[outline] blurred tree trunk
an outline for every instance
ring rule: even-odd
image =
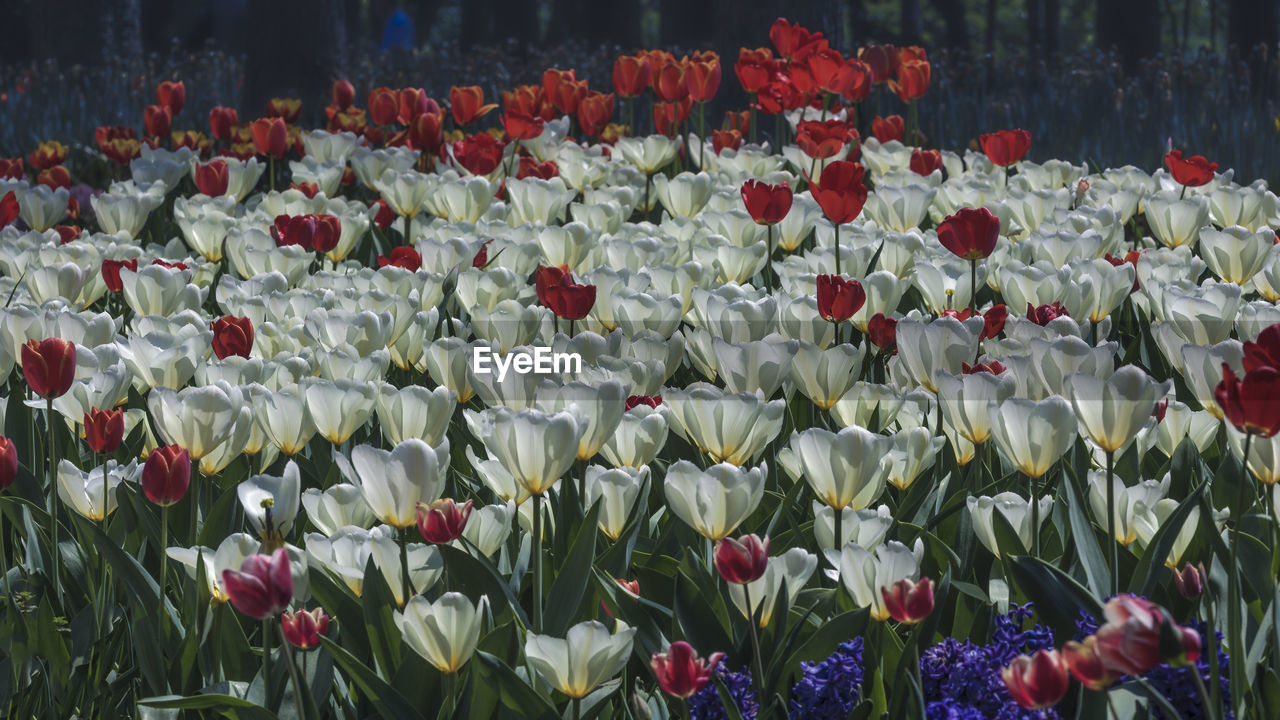
[[[1123,3],[1112,0],[1097,0],[1095,33],[1098,47],[1104,50],[1115,49],[1121,57],[1125,70],[1131,73],[1137,70],[1142,59],[1153,56],[1160,51],[1160,9],[1159,0],[1127,0]]]
[[[341,0],[249,0],[243,31],[246,41],[245,84],[240,108],[242,121],[251,120],[264,112],[267,101],[273,96],[293,96],[302,98],[304,117],[318,118],[320,109],[327,103],[330,83],[341,66],[345,37]]]
[[[717,23],[714,13],[717,3],[709,0],[701,2],[690,2],[686,0],[660,0],[660,45],[664,47],[677,46],[681,48],[692,48],[711,39],[710,31],[714,27],[718,35],[732,36],[730,31],[720,32],[728,28],[737,28],[742,18],[733,16],[719,18]],[[744,39],[743,43],[753,46],[764,43],[747,43]]]
[[[103,51],[119,59],[129,67],[139,67],[143,59],[141,20],[141,0],[112,0],[101,5],[102,15]]]
[[[1042,57],[1043,47],[1043,0],[1027,0],[1026,6],[1027,18],[1027,58],[1032,64],[1033,75],[1038,60]]]
[[[638,48],[640,41],[641,8],[640,3],[634,0],[616,0],[593,5],[587,14],[583,37],[588,40],[616,45],[628,52]]]
[[[900,41],[907,45],[920,45],[923,29],[923,22],[919,0],[901,0],[900,9]]]
[[[113,48],[103,45],[99,27],[104,9],[97,4],[87,5],[76,0],[44,0],[30,3],[27,30],[34,56],[43,59],[54,59],[66,64],[89,64],[99,61],[99,54],[113,53]],[[140,73],[142,68],[130,69],[131,74]],[[68,22],[68,18],[74,18],[75,22]]]
[[[943,18],[945,29],[944,37],[946,46],[952,49],[969,53],[969,30],[963,0],[933,0],[934,7]]]
[[[1280,38],[1277,33],[1278,3],[1274,0],[1229,0],[1228,33],[1228,45],[1235,45],[1242,54],[1247,54],[1258,44],[1266,45],[1271,53],[1275,52],[1277,42]]]
[[[992,62],[994,60],[996,49],[997,24],[998,16],[998,0],[987,0],[986,11],[985,15],[986,23],[984,43],[984,52]]]
[[[1044,30],[1043,34],[1044,56],[1051,62],[1055,61],[1060,49],[1061,24],[1062,20],[1060,0],[1045,0],[1044,7]]]
[[[854,46],[865,45],[870,36],[869,29],[866,24],[865,0],[850,0],[848,4],[851,35],[849,46],[852,52]]]

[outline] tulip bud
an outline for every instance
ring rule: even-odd
[[[1027,709],[1042,709],[1054,706],[1064,698],[1069,686],[1070,677],[1066,663],[1056,650],[1040,649],[1033,656],[1021,655],[1014,659],[1009,666],[1002,668],[1002,678],[1010,694],[1018,704]]]
[[[294,589],[288,553],[284,548],[279,548],[271,556],[256,554],[245,558],[239,570],[224,570],[222,574],[223,587],[233,606],[242,613],[256,620],[262,620],[280,613],[286,609],[293,598]]]
[[[144,115],[144,124],[147,134],[153,137],[162,137],[168,135],[171,128],[172,112],[168,107],[161,105],[152,105],[145,108]]]
[[[817,275],[817,303],[819,316],[832,323],[839,323],[848,320],[862,308],[866,299],[865,291],[857,280],[846,280],[838,275]]]
[[[666,653],[654,653],[651,660],[651,666],[663,691],[676,698],[687,699],[706,686],[710,682],[715,668],[724,657],[724,653],[717,652],[705,660],[698,657],[692,647],[683,640],[671,644]]]
[[[10,190],[0,200],[0,228],[6,227],[16,220],[19,216],[21,208],[14,191]]]
[[[110,292],[117,293],[121,292],[123,288],[123,283],[120,274],[121,270],[126,268],[133,272],[137,272],[138,266],[138,262],[136,258],[128,260],[117,260],[105,259],[102,264],[101,273],[105,284]]]
[[[1204,591],[1204,570],[1187,561],[1181,570],[1175,568],[1173,572],[1175,585],[1179,593],[1186,599],[1193,600],[1200,597]]]
[[[0,435],[0,490],[10,487],[16,479],[19,468],[19,461],[16,447],[11,439]]]
[[[765,572],[768,561],[769,538],[767,536],[762,540],[755,535],[745,535],[737,539],[725,538],[718,543],[714,555],[714,565],[721,576],[727,583],[744,585],[759,579]]]
[[[422,537],[433,544],[443,544],[451,542],[461,536],[472,510],[473,500],[468,500],[460,505],[450,498],[436,500],[429,504],[419,502],[417,506],[417,526]]]
[[[938,240],[947,249],[962,259],[972,261],[988,257],[994,251],[1000,232],[1001,224],[999,219],[986,208],[962,208],[954,214],[944,219],[937,229]]]
[[[1071,641],[1067,642],[1063,649],[1062,654],[1067,666],[1071,673],[1082,685],[1091,690],[1102,690],[1114,683],[1116,677],[1108,671],[1097,654],[1095,636],[1089,635],[1083,642]]]
[[[197,164],[194,173],[194,180],[199,192],[210,197],[217,197],[226,194],[229,183],[228,165],[224,159],[215,159],[206,164]]]
[[[263,155],[275,158],[283,158],[288,150],[288,134],[285,120],[279,117],[265,117],[253,121],[251,125],[252,140],[256,151],[259,155]]]
[[[146,460],[142,474],[141,481],[145,494],[150,501],[163,507],[172,505],[181,500],[189,487],[191,470],[191,461],[188,451],[175,445],[170,445],[154,449]]]
[[[124,433],[124,413],[119,408],[105,411],[94,408],[84,415],[83,423],[85,427],[85,434],[86,442],[95,453],[106,454],[114,453],[119,447],[122,442]]]
[[[318,607],[310,611],[284,612],[281,616],[281,623],[284,636],[289,643],[302,650],[308,650],[318,646],[320,636],[326,635],[330,621],[329,617],[322,608]]]
[[[33,393],[47,399],[60,397],[68,391],[75,379],[76,359],[76,344],[56,337],[40,341],[30,340],[21,348],[21,364],[25,380]]]
[[[340,79],[333,82],[331,90],[332,103],[342,109],[348,108],[353,104],[355,91],[351,82],[345,79]]]
[[[210,132],[215,140],[230,140],[233,127],[238,124],[238,113],[236,109],[227,107],[213,107],[209,113],[209,120]]]
[[[746,209],[756,224],[769,226],[781,222],[791,209],[793,202],[793,192],[788,184],[771,185],[752,179],[742,185],[741,194]]]
[[[162,81],[157,87],[156,91],[158,104],[168,108],[173,116],[180,113],[184,106],[186,97],[185,90],[185,85],[183,81]]]
[[[1031,144],[1032,138],[1030,133],[1022,128],[1012,130],[1002,130],[992,133],[980,135],[980,143],[984,152],[993,164],[1000,167],[1006,167],[1020,161],[1028,152]]]
[[[631,596],[639,597],[640,591],[639,581],[633,580],[629,581],[621,578],[615,578],[615,581],[621,589]],[[601,607],[610,618],[614,617],[602,599]]]
[[[915,624],[926,618],[934,610],[934,591],[931,579],[926,577],[915,583],[908,578],[900,579],[890,587],[884,587],[880,589],[887,609],[891,618],[900,623]]]

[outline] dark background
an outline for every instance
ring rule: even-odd
[[[301,97],[304,127],[322,124],[329,83],[340,76],[353,80],[359,103],[373,86],[422,87],[435,98],[447,98],[449,85],[480,84],[490,102],[515,84],[537,82],[544,67],[573,68],[596,89],[609,91],[611,62],[620,53],[645,48],[716,50],[724,61],[724,79],[712,111],[746,106],[732,69],[739,47],[768,46],[768,25],[780,15],[824,33],[835,48],[850,56],[866,43],[916,44],[928,48],[934,80],[921,105],[921,126],[932,145],[960,150],[981,132],[1000,127],[1024,126],[1035,135],[1031,158],[1059,157],[1078,162],[1156,166],[1167,147],[1176,146],[1207,154],[1248,176],[1280,180],[1280,0],[523,0],[2,0],[0,26],[8,30],[0,47],[0,153],[20,154],[45,137],[88,142],[96,124],[141,124],[142,107],[153,102],[154,83],[170,78],[186,80],[189,108],[174,126],[207,130],[202,117],[213,104],[238,106],[242,121],[257,117],[271,96]],[[414,25],[409,49],[385,49],[385,23],[399,9]],[[891,94],[873,95],[871,111],[881,114],[903,111]]]

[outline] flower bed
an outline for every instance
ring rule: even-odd
[[[703,112],[723,80],[720,57],[649,52],[617,58],[609,94],[558,68],[488,104],[480,87],[453,87],[444,103],[415,88],[372,88],[358,107],[351,83],[335,82],[325,129],[299,129],[300,102],[280,97],[257,120],[223,106],[191,121],[183,82],[163,82],[136,127],[99,127],[94,159],[70,172],[67,146],[54,139],[0,165],[0,360],[8,385],[0,453],[6,700],[13,716],[102,716],[205,710],[237,717],[929,717],[1274,717],[1275,561],[1280,400],[1280,265],[1274,245],[1280,205],[1264,183],[1244,185],[1203,157],[1172,150],[1159,171],[1027,162],[1031,132],[997,129],[962,154],[922,146],[920,103],[927,103],[932,67],[923,48],[866,47],[848,58],[802,27],[778,20],[768,49],[743,50],[733,70],[753,104],[716,122]],[[869,113],[869,98],[903,108],[894,116]]]

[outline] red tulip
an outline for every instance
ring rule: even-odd
[[[886,118],[876,116],[872,123],[872,133],[879,143],[885,143],[896,140],[902,142],[905,132],[905,123],[901,115],[891,115]]]
[[[896,342],[896,327],[898,319],[886,316],[882,313],[877,313],[868,320],[868,334],[870,342],[877,347],[886,350],[893,347]]]
[[[985,208],[962,208],[938,225],[937,236],[940,243],[958,257],[971,261],[988,257],[994,250],[999,237],[1001,225],[999,219]]]
[[[721,576],[727,583],[743,585],[750,583],[762,577],[766,569],[768,560],[769,539],[767,535],[762,539],[753,534],[742,536],[736,539],[724,538],[717,543],[714,555],[714,565]]]
[[[1002,304],[997,304],[990,308],[983,314],[984,322],[984,328],[980,335],[980,340],[992,339],[998,336],[1003,330],[1007,320],[1008,314],[1006,306]]]
[[[743,89],[749,93],[756,93],[769,82],[774,70],[772,51],[768,48],[760,48],[754,49],[740,48],[738,58],[734,68],[736,74]]]
[[[396,218],[396,213],[384,199],[380,198],[372,205],[377,207],[373,220],[374,225],[379,229],[385,230],[390,227]]]
[[[598,137],[611,120],[614,112],[614,94],[591,93],[580,102],[577,111],[579,125],[588,137]]]
[[[663,691],[676,698],[687,699],[710,683],[715,669],[724,656],[721,652],[715,653],[705,660],[699,658],[691,646],[682,640],[671,644],[666,653],[654,653],[651,660],[651,666]]]
[[[452,148],[454,157],[461,166],[473,175],[484,176],[492,172],[500,166],[503,159],[505,146],[503,142],[488,133],[476,133],[465,138],[461,141],[453,143]]]
[[[89,412],[85,412],[83,420],[86,443],[95,453],[106,454],[114,453],[122,443],[124,434],[124,412],[118,408],[104,411],[93,407]]]
[[[173,115],[179,114],[185,105],[185,84],[181,81],[174,82],[168,81],[162,81],[157,87],[156,91],[158,103],[168,108]]]
[[[251,125],[253,143],[257,154],[275,158],[283,158],[288,150],[288,137],[286,123],[281,117],[265,117],[253,121]]]
[[[399,111],[399,98],[395,91],[386,87],[381,87],[373,90],[368,94],[367,101],[369,115],[372,121],[379,125],[388,125],[396,122]]]
[[[522,179],[528,177],[534,177],[539,179],[548,180],[559,175],[559,167],[555,161],[550,160],[540,163],[531,156],[522,156],[518,164],[517,179]]]
[[[769,32],[770,39],[779,55],[794,61],[807,59],[812,54],[828,47],[828,42],[821,32],[812,32],[797,23],[793,24],[782,18],[777,18],[772,25]]]
[[[913,60],[899,65],[896,78],[889,81],[890,88],[903,102],[908,103],[926,95],[931,79],[931,64],[926,60]]]
[[[389,256],[377,255],[378,267],[384,267],[389,265],[398,267],[415,272],[421,268],[422,259],[420,254],[411,247],[404,246],[393,248]]]
[[[22,158],[0,158],[0,179],[23,180],[25,176],[24,162]]]
[[[462,534],[472,510],[473,500],[468,500],[460,505],[450,498],[436,500],[429,504],[419,502],[417,506],[417,526],[422,537],[433,544],[446,544],[459,538]]]
[[[1280,432],[1280,370],[1269,366],[1261,366],[1245,373],[1243,378],[1238,378],[1227,363],[1222,363],[1223,379],[1215,390],[1214,396],[1227,421],[1243,432],[1269,438]]]
[[[827,159],[839,153],[846,143],[857,139],[857,131],[851,128],[848,124],[838,120],[829,120],[824,122],[812,121],[800,122],[797,127],[796,144],[808,157],[815,159]]]
[[[511,138],[518,140],[529,140],[539,137],[543,131],[543,120],[508,107],[502,118],[504,129]]]
[[[678,62],[672,61],[654,69],[653,77],[653,87],[655,98],[661,102],[670,103],[681,101],[689,97],[689,90],[685,77],[686,67]]]
[[[278,215],[270,231],[278,247],[298,245],[308,250],[321,253],[328,252],[336,246],[341,234],[340,220],[335,216],[327,214],[308,214],[295,216]]]
[[[324,612],[323,608],[318,607],[310,611],[283,612],[280,619],[284,637],[293,646],[303,650],[308,650],[319,646],[320,642],[319,637],[326,635],[330,622],[329,616]]]
[[[919,623],[931,614],[934,608],[934,588],[930,578],[926,577],[917,582],[905,578],[898,580],[892,587],[881,587],[882,597],[891,618],[900,623],[907,624]]]
[[[1014,700],[1025,709],[1042,709],[1054,706],[1064,698],[1069,686],[1070,677],[1067,666],[1060,653],[1051,649],[1041,649],[1031,656],[1021,655],[1014,659],[1009,666],[1003,668],[1002,677],[1006,687]]]
[[[123,285],[120,273],[122,269],[126,268],[133,272],[137,272],[138,266],[137,258],[133,258],[129,260],[120,260],[104,259],[101,268],[101,273],[108,290],[114,293],[121,292]]]
[[[41,142],[28,156],[28,161],[34,170],[40,170],[62,164],[65,160],[69,151],[68,147],[56,141]]]
[[[270,117],[277,117],[282,119],[287,124],[296,123],[300,116],[302,103],[299,98],[290,98],[272,97],[267,103],[265,116]]]
[[[81,228],[69,225],[57,225],[52,229],[59,234],[59,244],[64,245],[78,239],[81,233]]]
[[[45,398],[58,398],[67,392],[75,379],[76,361],[76,347],[74,343],[57,338],[50,338],[41,341],[29,340],[21,349],[21,366],[26,381],[33,393]]]
[[[168,107],[161,105],[146,106],[144,113],[144,124],[147,134],[154,137],[161,137],[169,134],[172,118],[172,112]]]
[[[248,358],[253,345],[255,332],[251,320],[247,317],[237,317],[229,315],[218,319],[212,323],[213,338],[212,347],[215,354],[219,360],[232,356]]]
[[[719,56],[715,52],[703,53],[702,59],[692,60],[686,65],[685,78],[688,94],[695,102],[708,102],[714,98],[721,82],[722,72]]]
[[[338,79],[333,82],[331,88],[331,99],[333,104],[341,109],[345,109],[350,108],[354,101],[355,90],[351,82],[345,79]]]
[[[1028,152],[1032,141],[1031,134],[1023,129],[1013,129],[980,135],[980,143],[984,152],[993,164],[1000,167],[1006,167],[1020,161]]]
[[[754,179],[745,182],[741,189],[741,196],[748,212],[756,224],[770,226],[781,222],[789,212],[793,203],[793,191],[787,183],[772,185]]]
[[[0,228],[6,227],[15,221],[20,216],[20,204],[16,196],[15,192],[11,190],[4,195],[0,202]]]
[[[0,490],[4,490],[11,486],[16,479],[19,469],[19,460],[16,447],[12,440],[6,437],[0,436]]]
[[[850,161],[833,161],[823,169],[819,182],[810,186],[811,194],[821,207],[826,218],[835,224],[844,224],[852,221],[860,214],[867,198],[867,191],[863,181],[865,170],[862,166]]]
[[[229,183],[228,167],[225,160],[218,158],[204,164],[197,164],[195,169],[194,178],[198,191],[203,194],[212,197],[218,197],[226,194]]]
[[[713,151],[718,157],[723,149],[728,148],[736,151],[740,148],[742,140],[742,136],[740,132],[732,129],[726,130],[720,130],[718,129],[713,131],[712,136]]]
[[[1097,638],[1091,634],[1082,642],[1068,641],[1062,651],[1063,658],[1070,672],[1082,685],[1091,690],[1104,690],[1114,683],[1117,677],[1107,670],[1097,653]]]
[[[868,98],[873,84],[872,72],[866,63],[858,59],[851,58],[846,61],[847,70],[845,72],[845,87],[841,94],[845,100],[851,103],[858,103]]]
[[[37,175],[37,183],[48,187],[52,190],[56,190],[60,188],[70,188],[71,182],[71,178],[68,170],[62,165],[59,165],[43,170]]]
[[[535,285],[540,302],[551,310],[559,318],[577,320],[585,317],[594,305],[596,297],[596,286],[574,284],[568,272],[557,267],[540,266],[535,276]]]
[[[662,404],[662,398],[660,395],[652,396],[633,395],[628,397],[625,403],[625,411],[629,411],[636,407],[643,405],[655,409]]]
[[[407,131],[410,146],[428,155],[434,155],[443,144],[443,127],[444,119],[442,115],[438,113],[427,112],[418,115],[410,121]]]
[[[922,176],[929,176],[934,172],[941,169],[943,166],[941,153],[936,150],[927,150],[917,148],[913,149],[909,165],[910,170],[915,173]]]
[[[450,109],[455,123],[459,126],[466,126],[479,119],[497,107],[497,104],[485,104],[483,89],[479,86],[452,86],[450,90]]]
[[[864,47],[859,50],[859,59],[867,64],[871,72],[873,83],[878,85],[888,82],[896,71],[898,62],[898,54],[896,48],[891,45],[872,45]]]
[[[612,80],[616,94],[622,97],[635,97],[644,93],[650,86],[652,79],[652,69],[647,57],[640,55],[629,56],[621,55],[615,61],[612,72]]]
[[[283,547],[268,556],[259,554],[251,555],[244,560],[239,571],[225,569],[222,574],[223,587],[233,606],[247,616],[259,620],[274,616],[286,609],[293,598],[293,581],[288,553]]]
[[[1043,304],[1037,307],[1033,307],[1028,303],[1026,314],[1026,318],[1035,324],[1044,327],[1050,322],[1060,317],[1068,317],[1069,314],[1065,307],[1059,302],[1055,302],[1048,304]]]
[[[488,265],[488,258],[487,249],[492,240],[487,240],[482,243],[480,248],[477,252],[472,261],[472,267],[483,269]]]
[[[848,320],[862,308],[866,299],[865,291],[857,280],[848,280],[836,275],[821,274],[817,276],[817,303],[819,315],[830,322],[839,323]]]
[[[1165,155],[1164,163],[1175,180],[1186,187],[1200,187],[1210,182],[1214,179],[1218,164],[1209,162],[1204,156],[1197,155],[1184,158],[1180,150],[1174,150]]]
[[[1280,370],[1280,323],[1265,328],[1254,341],[1247,341],[1243,343],[1244,356],[1243,361],[1244,368],[1247,372],[1263,367],[1269,367]]]
[[[213,107],[209,113],[209,123],[211,134],[216,140],[226,140],[230,139],[233,127],[238,124],[238,113],[236,109],[228,107]]]
[[[1160,607],[1136,595],[1120,594],[1108,601],[1104,609],[1107,622],[1095,632],[1097,655],[1104,668],[1116,675],[1142,675],[1159,665],[1163,660],[1160,648],[1161,627],[1164,617]]]
[[[190,484],[191,462],[188,451],[176,445],[168,445],[154,450],[149,454],[143,468],[141,480],[145,495],[152,502],[163,507],[171,506],[181,500],[185,495]]]

